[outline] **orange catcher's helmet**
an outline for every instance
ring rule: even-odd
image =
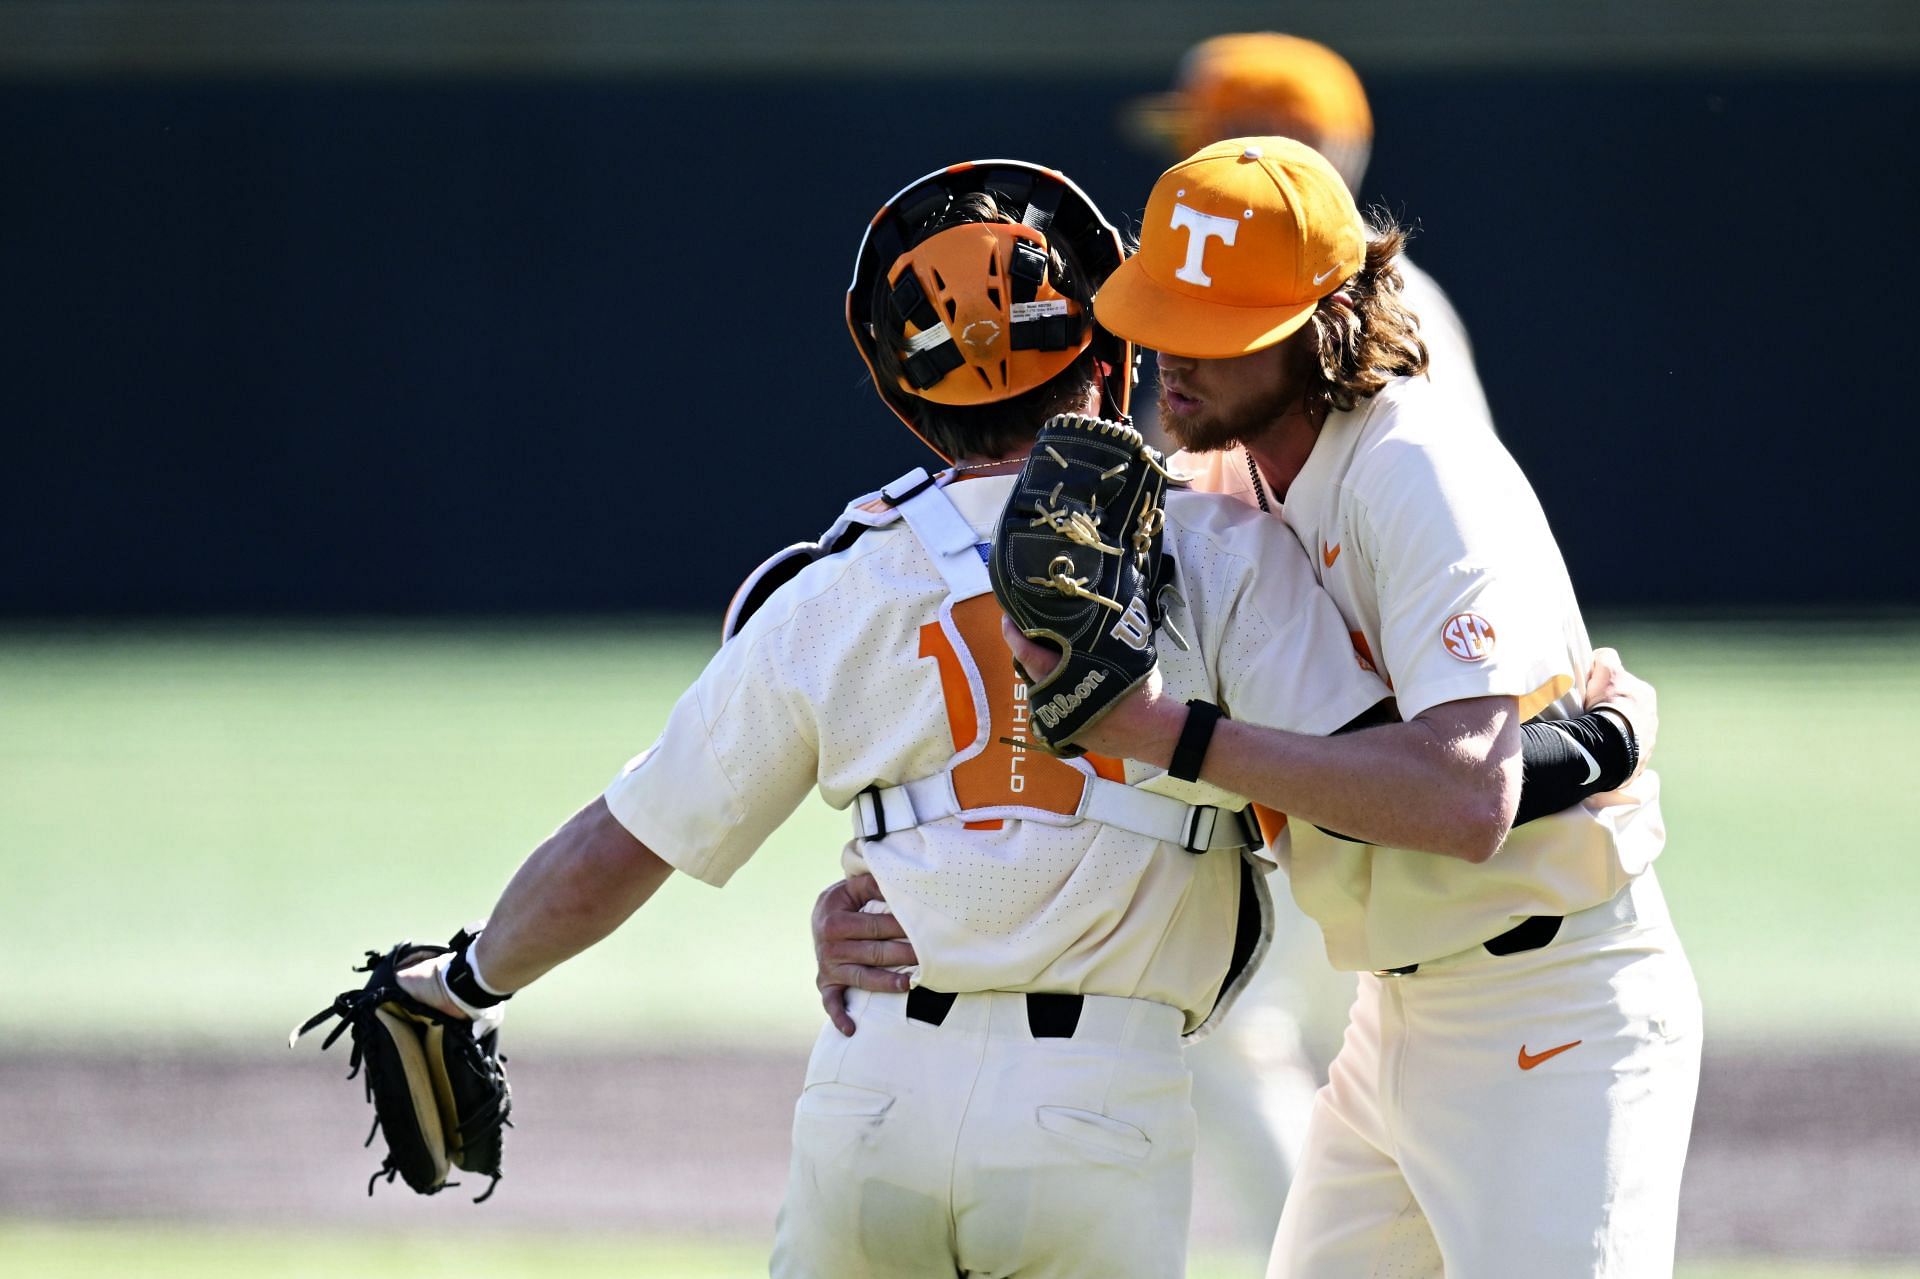
[[[846,301],[847,326],[883,400],[912,429],[914,398],[952,407],[1004,401],[1044,385],[1093,347],[1100,362],[1104,415],[1121,420],[1129,410],[1133,347],[1094,324],[1091,301],[1095,291],[1125,257],[1120,235],[1080,188],[1059,172],[1019,161],[987,160],[958,164],[928,175],[895,194],[874,216],[860,247]],[[989,195],[998,214],[1014,221],[986,221],[954,209],[956,200],[975,194]],[[889,360],[875,358],[884,342]]]

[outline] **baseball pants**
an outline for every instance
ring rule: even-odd
[[[923,998],[854,991],[848,1001],[859,1032],[848,1039],[828,1024],[817,1039],[795,1115],[790,1175],[770,1269],[773,1279],[1078,1279],[1170,1279],[1185,1272],[1194,1137],[1189,1078],[1181,1048],[1182,1013],[1167,1005],[1118,997],[1028,996],[999,992],[957,995],[942,1011]],[[1071,1012],[1042,1026],[1029,1002],[1034,997]]]
[[[1320,929],[1297,905],[1283,884],[1271,900],[1274,919],[1271,949],[1228,1015],[1207,1038],[1187,1045],[1202,1149],[1222,1173],[1235,1209],[1236,1233],[1248,1248],[1269,1248],[1302,1150],[1313,1102],[1342,1039],[1355,992],[1355,974],[1330,967]]]
[[[1315,1102],[1303,1157],[1273,1245],[1268,1279],[1654,1279],[1672,1274],[1678,1196],[1698,1084],[1702,1029],[1698,989],[1651,870],[1607,904],[1566,917],[1552,943],[1538,950],[1498,957],[1477,948],[1400,975],[1362,975],[1347,1037]]]

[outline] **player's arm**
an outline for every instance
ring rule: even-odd
[[[631,834],[610,812],[603,798],[595,798],[537,847],[516,871],[489,916],[487,926],[468,952],[474,974],[482,989],[500,996],[510,995],[611,934],[652,896],[674,869]],[[449,1014],[463,1015],[463,1011],[448,998],[439,973],[454,957],[442,956],[400,973],[401,985],[414,997]]]
[[[1519,796],[1521,735],[1517,698],[1482,697],[1441,703],[1405,722],[1389,723],[1331,737],[1311,736],[1220,718],[1206,743],[1197,777],[1301,820],[1372,844],[1425,851],[1479,863],[1494,855],[1510,828]],[[1164,696],[1157,673],[1076,740],[1088,750],[1130,758],[1171,770],[1189,717],[1188,708]],[[1006,624],[1002,630],[1017,659],[1039,679],[1051,670],[1058,656]]]
[[[1562,728],[1523,729],[1517,697],[1485,696],[1440,702],[1404,722],[1385,722],[1324,738],[1220,718],[1208,738],[1199,722],[1189,731],[1189,711],[1163,697],[1157,675],[1080,738],[1085,748],[1174,770],[1175,760],[1204,780],[1351,840],[1482,862],[1493,856],[1520,815],[1529,731],[1535,764],[1529,819],[1566,808],[1586,795],[1624,783],[1645,756],[1627,748],[1632,734],[1571,738]],[[1652,689],[1624,672],[1611,650],[1602,650],[1586,691],[1589,705],[1604,703],[1627,723],[1655,723]],[[1051,669],[1055,656],[1008,625],[1002,628],[1018,659],[1038,677]],[[1594,769],[1574,745],[1596,752]]]
[[[1520,796],[1512,825],[1516,828],[1626,784],[1644,766],[1657,726],[1657,699],[1653,686],[1624,670],[1614,649],[1595,649],[1582,703],[1595,709],[1565,720],[1531,720],[1521,725],[1522,778]],[[1384,703],[1341,730],[1347,732],[1393,722],[1391,706]],[[1337,838],[1359,841],[1341,831],[1321,828]]]
[[[1171,766],[1181,733],[1187,740],[1173,773],[1200,775],[1317,826],[1379,844],[1481,862],[1495,855],[1519,813],[1529,736],[1538,765],[1529,813],[1559,810],[1582,796],[1564,783],[1575,766],[1584,782],[1592,772],[1577,749],[1609,746],[1601,733],[1577,743],[1558,728],[1523,730],[1523,721],[1567,694],[1578,673],[1569,661],[1562,617],[1569,590],[1538,504],[1509,460],[1462,445],[1445,450],[1409,443],[1380,453],[1353,472],[1343,500],[1342,539],[1377,592],[1378,656],[1406,719],[1319,742],[1246,723],[1221,723],[1209,743],[1205,716],[1143,705],[1133,755]],[[1244,692],[1222,689],[1249,720],[1280,724]]]
[[[1500,847],[1517,814],[1521,787],[1521,735],[1516,698],[1486,697],[1439,704],[1404,723],[1386,723],[1326,739],[1221,719],[1202,758],[1200,778],[1297,818],[1367,843],[1429,852],[1473,862],[1485,861]],[[1166,768],[1173,762],[1171,746],[1164,759],[1140,759]],[[1178,728],[1186,727],[1186,708],[1179,707]]]
[[[1658,721],[1656,693],[1652,686],[1624,669],[1615,650],[1595,649],[1581,701],[1589,710],[1581,716],[1562,720],[1533,720],[1523,725],[1523,784],[1514,826],[1556,813],[1597,794],[1618,789],[1640,773],[1652,751]]]
[[[715,655],[697,681],[678,700],[659,739],[627,764],[602,795],[588,804],[536,849],[515,873],[469,954],[481,991],[508,995],[610,934],[648,900],[674,869],[720,888],[813,789],[818,755],[803,719],[810,707],[779,674],[787,658],[783,648],[785,608],[773,606]],[[465,975],[453,967],[447,976],[461,989]]]
[[[673,871],[671,866],[651,851],[613,816],[603,798],[595,798],[528,856],[507,885],[473,951],[473,959],[486,984],[503,993],[517,990],[611,934],[648,900]]]

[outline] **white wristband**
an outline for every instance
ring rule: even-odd
[[[509,997],[512,992],[500,990],[486,980],[477,962],[476,954],[478,939],[477,936],[464,953],[467,964],[476,984],[486,993],[502,999]]]
[[[447,979],[447,965],[443,963],[436,968],[436,979],[440,990],[447,999],[469,1019],[477,1022],[488,1018],[490,1010],[477,1007],[462,999],[452,988]]]

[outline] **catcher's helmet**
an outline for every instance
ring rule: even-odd
[[[941,169],[905,187],[876,212],[861,243],[845,305],[849,329],[882,398],[914,432],[913,399],[958,406],[995,403],[1043,386],[1093,346],[1101,365],[1102,415],[1124,421],[1129,407],[1133,370],[1133,347],[1094,324],[1092,294],[1125,257],[1120,235],[1081,189],[1059,172],[1016,160],[981,160]],[[945,216],[956,197],[983,192],[1016,223],[950,219]],[[880,343],[886,343],[897,378],[875,356]]]

